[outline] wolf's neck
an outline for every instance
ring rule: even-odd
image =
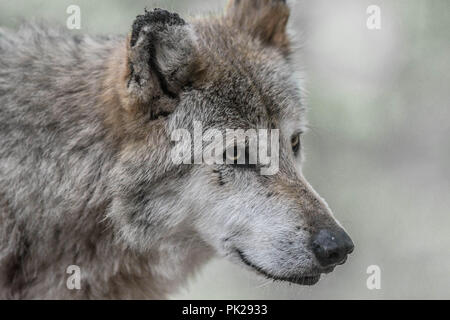
[[[150,276],[148,282],[148,286],[145,293],[151,298],[164,298],[171,294],[175,293],[181,288],[186,285],[189,278],[195,274],[214,254],[213,250],[199,241],[194,237],[190,238],[182,237],[174,237],[152,249],[148,257],[149,265],[149,272]]]
[[[184,236],[177,235],[169,237],[146,252],[137,253],[130,250],[121,250],[116,258],[116,269],[105,266],[106,272],[111,272],[110,276],[105,278],[103,274],[97,274],[97,278],[101,281],[106,280],[102,286],[109,289],[102,291],[114,293],[112,296],[106,298],[130,298],[159,299],[166,298],[187,284],[189,278],[214,255],[213,250],[197,239],[195,235],[190,236],[182,235]],[[90,298],[103,298],[99,292],[99,296],[88,297]]]

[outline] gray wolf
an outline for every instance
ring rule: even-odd
[[[25,25],[17,31],[0,29],[0,297],[8,299],[83,299],[164,298],[175,291],[202,265],[216,254],[266,277],[306,285],[315,284],[323,273],[331,272],[336,265],[342,264],[354,245],[324,201],[307,182],[301,171],[301,137],[305,129],[305,108],[301,91],[292,74],[292,43],[286,27],[290,10],[284,0],[231,0],[224,13],[185,20],[178,15],[158,8],[136,17],[128,36],[104,36],[76,35],[67,30],[36,24]],[[178,128],[192,129],[193,121],[200,121],[204,128],[279,129],[279,171],[273,175],[261,175],[252,165],[175,165],[169,156],[174,143],[169,136]],[[71,265],[80,266],[81,289],[68,290],[66,268]]]

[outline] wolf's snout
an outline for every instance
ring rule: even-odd
[[[351,239],[344,230],[333,231],[328,229],[321,229],[314,237],[313,235],[312,244],[313,251],[317,259],[322,266],[326,267],[339,264],[345,262],[347,255],[351,253],[354,249],[354,245]]]

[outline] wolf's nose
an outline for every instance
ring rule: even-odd
[[[312,241],[312,248],[315,255],[320,264],[324,267],[341,263],[345,262],[347,255],[351,253],[354,249],[354,245],[351,239],[344,230],[340,230],[334,231],[327,229],[322,229],[313,236]]]

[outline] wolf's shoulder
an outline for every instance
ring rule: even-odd
[[[0,25],[0,48],[4,50],[14,48],[14,46],[21,45],[29,47],[46,45],[49,44],[54,44],[56,45],[54,49],[57,49],[63,45],[71,44],[75,46],[82,44],[86,40],[92,41],[98,43],[107,42],[112,40],[116,40],[121,37],[117,35],[93,35],[80,32],[76,30],[71,30],[59,23],[54,23],[42,20],[23,21],[17,29],[8,28]]]
[[[93,36],[69,30],[63,26],[42,22],[26,22],[15,30],[0,27],[0,128],[0,134],[12,136],[11,130],[20,131],[22,135],[25,127],[31,128],[36,132],[40,128],[52,125],[62,132],[71,131],[67,128],[61,128],[62,125],[73,125],[88,114],[81,109],[90,109],[96,102],[96,96],[98,89],[102,84],[105,64],[113,48],[117,45],[116,36]],[[28,140],[33,135],[27,134]]]
[[[31,49],[36,48],[42,48],[49,44],[56,44],[57,46],[53,49],[59,49],[57,44],[62,42],[66,44],[69,43],[76,43],[77,35],[72,35],[60,25],[52,24],[41,21],[39,22],[34,21],[32,22],[24,22],[16,29],[9,28],[0,26],[0,49],[3,55],[13,52],[19,52],[27,50],[30,53],[32,53]]]
[[[22,67],[31,68],[44,65],[64,65],[76,63],[83,63],[83,59],[87,59],[104,58],[113,46],[124,37],[113,35],[92,35],[78,32],[74,30],[70,30],[63,25],[41,21],[23,22],[16,30],[0,26],[0,65],[4,68],[18,68]]]

